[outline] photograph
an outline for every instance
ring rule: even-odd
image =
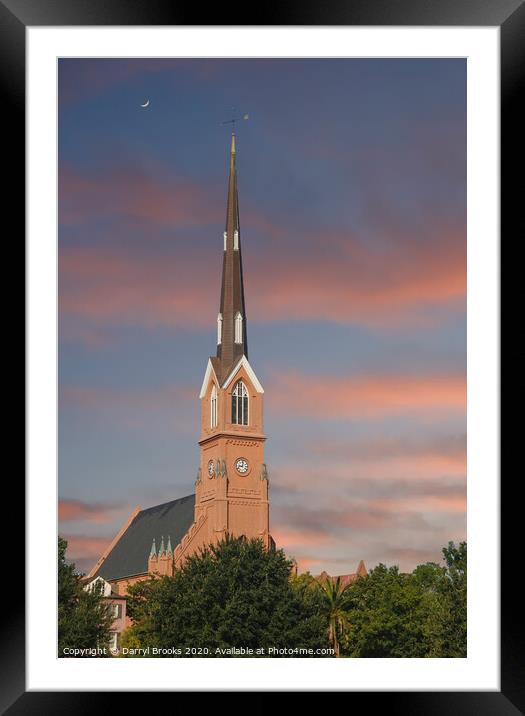
[[[467,658],[467,304],[467,58],[107,58],[58,57],[58,658]]]

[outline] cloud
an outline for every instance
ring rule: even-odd
[[[440,268],[430,254],[421,265],[413,261],[411,269],[396,273],[392,257],[369,258],[356,262],[349,256],[325,256],[321,241],[317,253],[311,252],[308,259],[295,257],[293,247],[281,249],[278,262],[270,255],[249,256],[245,263],[250,321],[281,322],[289,320],[323,321],[379,327],[398,325],[432,325],[437,319],[435,309],[441,307],[456,311],[464,309],[465,283],[465,267],[454,264]],[[216,260],[211,261],[209,246],[196,240],[190,248],[178,251],[173,243],[165,251],[124,251],[118,248],[65,245],[60,249],[59,268],[59,306],[62,320],[68,318],[106,325],[122,323],[130,325],[178,327],[203,329],[212,327],[220,291],[220,254],[215,250]]]
[[[463,374],[403,375],[315,376],[297,372],[274,372],[271,378],[267,401],[271,411],[277,414],[294,415],[331,419],[344,418],[369,419],[391,415],[415,415],[427,412],[435,413],[439,411],[463,414],[466,408],[466,378]]]
[[[61,536],[67,540],[66,558],[70,562],[75,562],[78,570],[86,572],[93,566],[111,542],[114,536],[95,536],[62,534]]]
[[[362,436],[358,439],[350,437],[344,441],[320,437],[310,446],[313,453],[320,455],[363,461],[373,461],[403,457],[436,457],[453,461],[460,460],[464,463],[466,459],[466,433],[461,433],[436,436],[430,435],[419,436],[409,435],[388,436],[380,434],[369,437]]]
[[[178,71],[182,70],[196,77],[213,77],[223,64],[218,58],[203,59],[166,58],[59,58],[59,101],[62,107],[68,107],[79,102],[91,101],[118,86],[131,85],[137,86],[142,77],[161,72],[168,72],[171,78],[176,78]]]
[[[461,230],[442,227],[444,234],[439,240],[418,242],[408,237],[398,237],[388,246],[378,249],[360,242],[353,233],[316,232],[314,236],[303,235],[301,244],[286,246],[285,234],[287,227],[282,226],[283,241],[279,246],[278,261],[274,251],[260,252],[252,263],[257,269],[250,274],[250,317],[259,320],[324,320],[362,325],[388,326],[389,322],[428,325],[432,318],[429,307],[445,307],[463,311],[466,292],[466,263],[465,238]]]
[[[212,325],[219,295],[221,254],[215,236],[221,234],[224,210],[222,193],[182,176],[174,176],[162,166],[141,166],[125,161],[102,166],[97,172],[83,173],[66,164],[60,168],[59,207],[62,228],[59,261],[59,304],[62,319],[86,320],[103,324],[127,323],[136,325],[203,328]],[[322,225],[303,227],[302,219],[283,214],[282,209],[268,218],[253,206],[247,206],[242,219],[255,237],[243,247],[250,321],[323,321],[381,327],[396,325],[431,325],[438,319],[437,309],[464,311],[466,290],[466,240],[462,225],[449,225],[440,218],[430,217],[423,238],[418,227],[389,226],[386,216],[382,242],[365,242],[355,229],[335,230]]]
[[[315,501],[311,495],[303,495],[292,505],[273,505],[271,517],[271,531],[279,548],[283,548],[287,554],[297,559],[300,571],[305,569],[326,570],[333,574],[353,572],[359,559],[364,559],[368,569],[380,562],[399,564],[403,570],[411,570],[420,562],[440,560],[442,547],[450,540],[458,541],[466,537],[464,503],[459,510],[457,505],[443,502],[436,511],[436,504],[431,500],[417,504],[413,501],[401,500],[391,502],[375,500],[355,500],[341,494],[331,507],[324,507],[322,492]],[[421,508],[429,512],[418,512]]]
[[[111,165],[105,165],[96,173],[80,173],[67,164],[61,164],[59,179],[59,219],[62,227],[78,227],[84,223],[103,219],[122,220],[140,220],[157,225],[179,227],[194,223],[197,214],[200,222],[219,221],[219,205],[213,203],[213,198],[202,184],[197,184],[184,177],[169,175],[163,167],[151,166],[147,169],[141,165],[114,161]]]
[[[115,518],[115,514],[123,511],[124,506],[122,505],[99,503],[88,503],[83,501],[70,499],[60,499],[58,505],[58,516],[60,522],[79,521],[87,521],[97,523],[103,523],[111,521]]]
[[[59,402],[61,409],[67,409],[70,416],[72,411],[78,411],[81,415],[94,414],[100,419],[104,419],[119,427],[141,430],[145,428],[162,427],[171,431],[176,427],[179,432],[194,428],[188,420],[188,410],[183,407],[196,401],[196,389],[182,385],[163,385],[148,389],[129,388],[125,389],[90,387],[69,385],[59,387]]]
[[[288,548],[299,546],[303,547],[310,546],[308,547],[323,545],[333,541],[333,538],[328,534],[322,531],[306,530],[301,531],[278,525],[271,530],[272,535],[279,547]]]

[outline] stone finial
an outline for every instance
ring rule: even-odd
[[[268,473],[267,466],[264,462],[261,466],[260,479],[268,481],[269,478]]]
[[[168,536],[168,540],[166,550],[166,554],[171,556],[173,552],[171,542],[170,536]]]
[[[157,553],[156,546],[155,538],[153,538],[152,544],[149,557],[150,559],[154,557],[157,557]]]
[[[195,483],[196,485],[200,483],[201,482],[202,472],[201,468],[199,466],[197,473],[197,475]]]
[[[160,556],[166,553],[165,552],[164,538],[162,535],[158,555]]]

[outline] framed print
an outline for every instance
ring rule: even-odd
[[[510,221],[517,186],[504,180],[516,159],[512,150],[520,117],[516,96],[523,55],[523,3],[469,4],[367,3],[262,13],[257,24],[193,24],[188,10],[159,3],[65,4],[1,0],[3,81],[10,104],[8,136],[18,151],[8,195],[9,206],[26,202],[28,341],[27,488],[16,503],[26,505],[26,612],[15,606],[4,630],[3,708],[12,714],[92,708],[124,691],[352,691],[389,699],[389,710],[437,713],[517,713],[524,709],[519,637],[512,625],[518,595],[510,586],[510,560],[516,521],[510,516],[500,523],[500,498],[510,510],[514,485],[499,481],[499,320],[500,150],[503,194],[501,221]]]

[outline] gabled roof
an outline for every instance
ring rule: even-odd
[[[205,396],[208,385],[211,378],[214,377],[220,386],[220,376],[217,372],[220,366],[217,365],[218,359],[214,357],[209,357],[208,362],[205,374],[199,395],[200,400]]]
[[[226,374],[225,379],[221,388],[227,388],[240,368],[244,367],[251,380],[253,385],[257,392],[264,393],[264,390],[255,373],[251,367],[246,356],[243,355],[230,372]]]
[[[194,516],[195,494],[152,507],[141,511],[137,514],[103,561],[94,576],[101,576],[106,580],[112,580],[124,577],[147,573],[148,569],[148,557],[150,553],[153,537],[160,541],[161,537],[170,538],[173,545],[178,544],[193,522]]]
[[[199,395],[200,400],[205,396],[210,380],[214,377],[220,387],[226,389],[231,382],[240,368],[244,367],[256,391],[264,394],[264,390],[253,369],[249,363],[248,359],[243,355],[236,363],[226,367],[226,370],[221,374],[221,365],[219,360],[215,357],[210,357],[207,366],[204,378]]]

